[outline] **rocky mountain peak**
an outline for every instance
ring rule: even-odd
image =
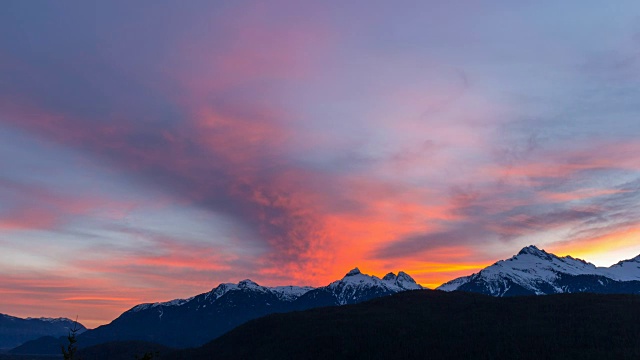
[[[389,273],[385,275],[382,279],[382,280],[389,281],[394,281],[398,278],[397,277],[393,272],[389,272]]]
[[[361,274],[361,272],[358,267],[355,267],[355,268],[349,271],[345,276],[345,277],[357,275]]]

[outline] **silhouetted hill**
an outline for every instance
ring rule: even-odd
[[[4,353],[0,353],[0,360],[61,360],[63,359],[62,354],[58,355],[50,355],[52,356],[46,355],[19,355]]]
[[[61,347],[68,344],[67,336],[57,337],[45,336],[37,339],[28,341],[21,345],[7,352],[13,355],[33,355],[37,354],[42,355],[61,355]]]
[[[92,346],[79,351],[79,358],[83,360],[101,360],[124,359],[132,360],[143,357],[145,353],[152,353],[154,359],[159,358],[159,355],[168,354],[174,350],[159,344],[141,341],[117,341],[119,342],[114,342]]]
[[[505,298],[497,298],[479,294],[422,290],[402,293],[354,305],[321,308],[298,312],[271,315],[246,323],[202,347],[168,354],[161,358],[175,360],[222,359],[472,359],[640,359],[640,297],[632,295],[567,294]]]

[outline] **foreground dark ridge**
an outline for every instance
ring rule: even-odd
[[[233,330],[201,348],[169,354],[161,359],[423,359],[569,359],[640,358],[640,297],[632,295],[563,294],[540,297],[497,298],[476,294],[456,292],[450,293],[425,290],[402,293],[356,305],[315,309],[302,312],[272,315],[252,321]]]

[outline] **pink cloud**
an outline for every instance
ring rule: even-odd
[[[0,185],[3,190],[9,191],[16,200],[13,206],[10,201],[6,210],[0,212],[0,230],[8,231],[23,230],[35,230],[42,229],[49,230],[61,227],[75,217],[92,215],[98,212],[102,213],[106,211],[112,219],[122,218],[129,210],[137,206],[137,203],[111,199],[96,194],[86,195],[88,194],[67,193],[48,188],[43,185],[37,185],[5,180],[0,180]]]

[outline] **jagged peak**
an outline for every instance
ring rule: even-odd
[[[588,265],[592,265],[592,264],[585,260],[579,258],[575,258],[569,255],[563,257],[560,259],[565,259],[572,260],[583,263],[583,264]]]
[[[540,249],[534,245],[530,245],[520,250],[520,252],[513,258],[516,258],[521,255],[529,255],[537,257],[548,261],[552,261],[554,257],[555,258],[559,258],[556,255],[549,253],[542,249]]]
[[[402,271],[400,271],[397,276],[398,280],[407,281],[412,283],[416,283],[414,279],[408,274]]]
[[[257,283],[249,279],[244,279],[238,283],[238,287],[242,288],[257,287],[261,287]]]
[[[213,288],[211,292],[213,292],[217,290],[222,290],[232,288],[237,286],[237,284],[229,283],[220,283],[217,287]]]
[[[389,273],[385,275],[382,279],[382,280],[389,281],[394,281],[396,280],[398,276],[396,276],[393,272],[389,272]]]
[[[355,267],[355,268],[349,271],[345,276],[345,277],[350,276],[359,275],[357,274],[362,274],[358,267]]]
[[[237,283],[238,284],[232,283],[220,283],[217,287],[213,289],[208,293],[206,295],[206,299],[210,299],[212,301],[216,300],[227,293],[231,291],[236,291],[241,289],[254,288],[261,288],[258,284],[249,279],[245,279]]]
[[[548,255],[548,253],[543,250],[540,249],[534,245],[530,245],[521,249],[518,255],[528,254],[531,255]]]

